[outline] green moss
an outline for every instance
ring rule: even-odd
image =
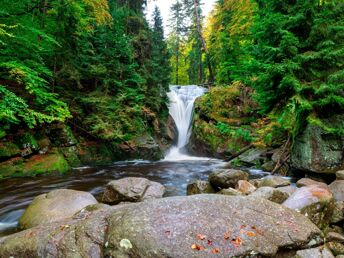
[[[66,173],[71,169],[68,163],[64,157],[60,154],[49,154],[45,155],[38,155],[34,156],[27,160],[20,158],[14,158],[8,161],[0,163],[0,178],[16,177],[33,176],[40,174],[47,174],[55,172],[62,173]]]
[[[38,150],[39,149],[39,145],[37,141],[34,136],[30,133],[25,133],[23,134],[18,136],[16,140],[16,144],[21,147],[24,148],[30,148],[34,150]]]
[[[55,172],[64,173],[68,172],[71,169],[68,163],[64,157],[60,154],[48,154],[46,155],[40,155],[34,156],[25,162],[23,174],[28,175],[33,175],[49,173]]]
[[[0,142],[0,158],[8,158],[22,154],[21,153],[21,152],[17,145],[14,144],[10,142]]]

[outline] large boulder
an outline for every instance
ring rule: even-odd
[[[37,225],[44,224],[71,217],[77,212],[89,205],[97,204],[97,201],[90,193],[72,190],[64,189],[58,189],[60,190],[55,190],[48,193],[37,196],[25,211],[19,222],[21,228],[25,229],[37,226]]]
[[[259,188],[249,196],[253,196],[263,198],[279,204],[283,203],[284,201],[288,199],[289,195],[286,193],[282,191],[278,190],[278,188],[268,187],[263,187]]]
[[[291,164],[293,168],[306,171],[310,171],[318,173],[334,173],[339,170],[344,169],[344,137],[336,136],[324,131],[323,129],[316,125],[308,125],[307,127],[300,136],[295,139],[291,153]],[[326,123],[338,128],[344,128],[344,115],[339,115],[325,121]]]
[[[209,181],[214,187],[219,188],[234,188],[240,180],[248,180],[249,174],[246,172],[240,170],[230,169],[222,169],[212,172],[209,176]]]
[[[329,185],[329,187],[336,201],[344,201],[344,180],[337,180],[335,181]]]
[[[102,202],[110,204],[117,204],[121,202],[139,202],[150,199],[163,197],[165,191],[165,187],[159,183],[148,180],[149,179],[134,177],[129,177],[121,179],[112,181],[107,184],[106,189],[104,193],[102,198]]]
[[[192,257],[246,257],[250,255],[257,257],[265,256],[269,257],[274,256],[281,250],[290,249],[302,249],[321,243],[321,231],[303,215],[282,206],[263,199],[247,197],[235,197],[216,195],[195,195],[187,197],[176,197],[159,199],[137,204],[129,204],[102,208],[93,212],[84,211],[76,215],[73,220],[66,220],[47,225],[41,226],[0,239],[0,257],[85,257],[116,257],[120,258],[139,257],[143,258]]]
[[[298,189],[282,204],[285,206],[298,211],[307,216],[311,221],[317,225],[322,228],[326,227],[331,221],[334,207],[334,201],[333,196],[329,189],[321,186],[315,185],[310,185]]]
[[[336,176],[337,180],[344,180],[344,170],[341,170],[336,172]]]
[[[208,181],[197,180],[193,182],[192,183],[187,185],[187,195],[202,194],[209,193],[213,193],[217,192],[215,190]]]

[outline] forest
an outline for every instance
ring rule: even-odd
[[[344,0],[185,0],[70,0],[0,0],[0,257],[67,257],[164,258],[213,257],[340,258],[344,256]]]

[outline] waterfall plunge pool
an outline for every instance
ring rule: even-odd
[[[188,143],[190,137],[192,117],[194,101],[206,91],[205,89],[194,85],[189,86],[171,86],[171,90],[168,95],[170,99],[170,113],[176,123],[178,131],[178,143],[170,149],[164,160],[156,162],[139,160],[118,162],[106,167],[86,167],[76,168],[71,172],[64,175],[55,175],[41,176],[34,178],[14,178],[0,181],[0,237],[6,235],[13,233],[17,230],[18,221],[26,208],[36,196],[57,189],[63,188],[90,192],[99,200],[106,185],[109,181],[127,177],[143,177],[163,184],[166,188],[166,192],[165,196],[177,196],[186,195],[186,188],[188,184],[195,180],[207,180],[209,173],[218,168],[222,168],[227,164],[223,161],[204,157],[193,157],[182,151]],[[251,178],[258,178],[268,174],[261,171],[252,170]]]

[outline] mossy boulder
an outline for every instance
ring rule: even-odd
[[[216,191],[208,181],[197,180],[187,185],[187,195],[203,194],[208,193],[215,193]]]
[[[37,196],[25,211],[21,218],[19,223],[21,228],[25,229],[52,222],[63,219],[70,218],[77,212],[89,205],[93,205],[98,203],[94,197],[90,193],[78,191],[62,189],[52,191],[47,194],[44,194]]]
[[[344,138],[327,132],[318,126],[316,125],[308,125],[301,135],[296,138],[291,153],[291,166],[296,169],[318,173],[334,173],[339,170],[344,169]],[[326,123],[338,128],[344,128],[344,115],[342,115],[326,120]]]
[[[0,160],[2,160],[10,158],[15,156],[19,156],[21,155],[21,151],[19,147],[13,143],[11,142],[7,142],[7,141],[5,142],[0,142]]]
[[[85,142],[77,145],[77,153],[78,157],[82,164],[102,165],[106,165],[109,164],[122,154],[119,153],[116,157],[112,151],[112,149],[108,144],[96,142]]]
[[[63,147],[59,148],[60,153],[61,152],[68,163],[69,165],[74,167],[81,166],[82,164],[78,156],[78,151],[76,146],[71,146],[69,147]]]
[[[60,124],[53,125],[50,129],[48,135],[48,136],[52,143],[54,147],[67,147],[76,145],[78,142],[73,133],[70,127],[64,124]]]
[[[34,176],[40,174],[47,174],[55,172],[64,173],[68,172],[71,168],[65,158],[61,154],[57,153],[50,153],[52,154],[36,155],[33,156],[28,159],[24,159],[20,157],[13,158],[5,162],[0,163],[0,175],[2,178],[15,177]]]
[[[218,169],[210,174],[209,177],[209,181],[214,188],[226,189],[227,188],[235,188],[237,184],[240,180],[248,180],[249,174],[246,172],[240,170],[230,169]]]

